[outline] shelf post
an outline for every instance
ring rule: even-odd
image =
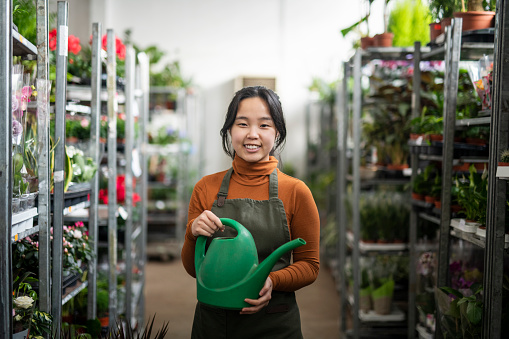
[[[141,89],[141,97],[139,101],[140,105],[139,126],[139,135],[141,152],[140,153],[140,160],[142,173],[139,187],[141,200],[140,205],[140,221],[141,233],[139,237],[141,245],[140,256],[140,268],[143,273],[141,280],[141,285],[145,287],[145,277],[147,257],[146,253],[147,239],[147,207],[148,195],[147,191],[148,183],[148,167],[147,163],[148,159],[146,149],[148,145],[148,137],[147,133],[149,114],[149,89],[150,85],[149,68],[149,59],[146,53],[142,52],[138,54],[138,75],[137,79],[139,84],[137,87]],[[139,319],[143,322],[145,311],[144,293],[142,292],[140,304],[141,309],[139,313]]]
[[[507,56],[509,52],[509,47],[507,43],[509,38],[509,26],[507,22],[509,7],[505,1],[497,1],[496,8],[497,12],[495,38],[492,103],[489,148],[488,206],[486,222],[486,249],[484,258],[483,305],[483,338],[502,338],[502,324],[504,267],[504,248],[507,181],[496,177],[498,161],[501,151],[509,147],[508,139],[509,131],[509,110],[507,106],[508,97],[509,71],[507,64]]]
[[[59,323],[61,318],[62,302],[62,289],[63,257],[64,253],[63,246],[63,224],[64,202],[65,162],[65,122],[67,70],[68,44],[68,3],[65,1],[59,1],[57,5],[57,23],[56,78],[55,119],[55,145],[54,185],[53,231],[52,262],[52,281],[51,285],[52,293],[52,315],[56,325]],[[60,331],[59,326],[54,326],[57,337]]]
[[[408,308],[408,338],[415,338],[416,326],[416,307],[415,303],[416,293],[417,269],[416,264],[417,252],[415,248],[417,241],[417,222],[418,218],[417,213],[414,208],[411,208],[409,231],[409,255],[410,259],[409,264],[409,277]],[[413,75],[412,108],[412,119],[420,116],[421,102],[420,90],[421,78],[420,62],[421,60],[421,45],[420,41],[414,42],[413,67],[414,68]],[[411,182],[414,182],[417,174],[418,166],[418,154],[411,152]]]
[[[50,189],[49,140],[50,129],[49,116],[50,107],[48,98],[51,88],[51,83],[49,79],[49,50],[48,43],[49,27],[48,0],[37,0],[37,84],[38,97],[37,102],[37,128],[38,150],[38,214],[39,236],[39,309],[44,312],[51,313],[51,304],[50,281],[51,272],[50,267],[50,216],[51,212],[50,205]]]
[[[12,165],[12,108],[11,104],[12,78],[12,10],[11,1],[3,1],[0,5],[0,21],[2,28],[2,34],[0,34],[0,59],[2,64],[0,67],[0,79],[2,96],[0,96],[0,104],[4,119],[0,126],[0,216],[0,256],[3,260],[0,260],[0,313],[2,314],[0,322],[0,337],[5,338],[10,338],[12,331],[12,250],[11,242],[12,230],[12,211],[11,207],[12,189],[11,179]]]
[[[353,96],[353,115],[352,122],[354,150],[352,167],[353,171],[353,195],[352,199],[353,221],[353,235],[354,235],[352,260],[356,263],[359,263],[360,257],[359,245],[360,237],[360,205],[359,201],[360,197],[360,164],[361,160],[360,155],[361,127],[362,93],[361,79],[362,77],[362,52],[359,48],[354,55],[353,76],[354,81]],[[360,303],[359,291],[359,287],[361,283],[361,271],[358,264],[353,265],[353,274],[354,286],[353,291],[354,295],[353,316],[354,339],[358,339],[360,336],[359,301]]]
[[[91,103],[91,129],[90,154],[95,164],[100,167],[100,128],[101,100],[100,96],[101,90],[101,74],[102,70],[101,57],[101,34],[102,28],[100,23],[94,23],[92,27],[92,62],[91,85],[92,96]],[[92,179],[91,184],[91,190],[89,214],[89,238],[93,251],[96,255],[90,260],[88,270],[88,292],[87,319],[95,319],[97,315],[96,297],[97,293],[97,271],[98,231],[98,203],[99,181],[100,173],[98,169]]]
[[[338,109],[337,126],[338,135],[337,140],[337,158],[336,179],[337,183],[336,216],[336,225],[338,232],[338,243],[337,247],[338,263],[338,272],[340,272],[340,312],[341,316],[340,323],[340,333],[345,334],[347,329],[346,323],[347,303],[347,284],[345,270],[347,252],[346,247],[346,242],[347,222],[345,201],[346,189],[347,161],[346,150],[349,117],[348,102],[349,95],[348,91],[349,69],[350,67],[348,62],[343,62],[343,78],[341,84],[338,89],[337,100]]]
[[[117,170],[117,133],[116,126],[117,120],[116,77],[116,50],[115,35],[113,29],[107,29],[107,85],[108,99],[107,103],[108,119],[108,136],[107,140],[108,158],[108,251],[109,255],[108,259],[109,263],[109,328],[114,327],[117,317],[117,274],[116,270],[117,264],[117,219],[116,215],[117,207],[117,194],[116,190]]]
[[[133,171],[132,171],[134,135],[134,112],[135,72],[135,51],[131,44],[126,47],[125,72],[126,83],[125,92],[125,110],[126,114],[125,135],[125,155],[126,159],[125,182],[125,203],[128,216],[125,223],[125,251],[126,277],[125,316],[129,323],[136,325],[132,322],[133,314],[133,310],[132,305],[133,301],[132,294],[132,286],[133,278],[132,267],[133,263],[132,256],[133,212]]]
[[[448,286],[450,243],[451,195],[453,158],[454,152],[454,134],[455,126],[457,97],[461,44],[462,18],[454,18],[450,26],[446,28],[446,44],[445,66],[447,70],[444,82],[444,105],[443,109],[444,135],[443,158],[452,160],[450,161],[444,161],[442,167],[441,219],[440,228],[438,262],[437,287]],[[440,317],[437,317],[436,334],[438,339],[443,337],[441,330]]]

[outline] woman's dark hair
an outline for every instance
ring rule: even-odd
[[[286,136],[286,126],[281,103],[277,94],[268,88],[261,86],[254,86],[252,87],[246,87],[236,92],[228,108],[224,124],[220,132],[222,139],[222,146],[225,153],[233,159],[235,156],[235,152],[232,147],[229,132],[235,121],[238,109],[241,101],[248,98],[258,97],[265,101],[268,105],[271,117],[278,133],[275,142],[274,147],[269,155],[273,155],[278,148],[283,148]]]

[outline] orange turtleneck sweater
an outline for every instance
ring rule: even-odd
[[[320,225],[318,211],[310,190],[302,181],[285,174],[278,170],[278,194],[284,205],[287,220],[291,239],[300,238],[305,239],[306,245],[293,249],[293,263],[284,269],[270,273],[274,290],[292,292],[310,284],[316,279],[319,269],[319,249]],[[277,166],[278,160],[271,156],[269,161],[254,163],[249,163],[236,156],[232,164],[234,172],[231,177],[228,199],[237,199],[248,198],[256,200],[269,200],[269,176]],[[196,277],[194,264],[196,237],[192,235],[191,226],[195,218],[199,216],[204,210],[210,210],[217,197],[223,178],[227,171],[222,171],[202,178],[194,187],[189,206],[187,229],[181,255],[183,264],[187,272],[192,276]]]

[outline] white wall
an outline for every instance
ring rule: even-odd
[[[346,40],[339,34],[341,29],[360,19],[363,6],[362,1],[336,0],[259,0],[255,1],[215,0],[70,0],[70,34],[75,34],[88,41],[92,22],[102,21],[103,29],[112,28],[121,38],[126,29],[132,29],[132,40],[142,48],[154,44],[168,53],[168,60],[176,59],[180,61],[183,74],[192,77],[203,98],[205,137],[205,175],[224,169],[230,165],[230,161],[222,151],[219,133],[228,104],[233,95],[233,79],[240,75],[277,76],[277,91],[280,96],[286,116],[288,133],[286,147],[282,157],[284,162],[292,163],[298,170],[297,175],[303,175],[305,160],[305,110],[309,94],[307,88],[315,75],[330,82],[339,78],[341,62],[351,57],[353,36]],[[74,16],[84,16],[86,11],[79,11],[76,2],[84,3],[89,1],[89,27],[73,26]],[[377,1],[381,4],[383,0],[376,0],[373,14],[377,12]]]

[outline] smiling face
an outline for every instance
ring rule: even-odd
[[[270,153],[274,145],[277,133],[267,103],[262,99],[258,97],[250,97],[242,100],[239,105],[235,120],[230,130],[232,145],[237,155],[247,162],[251,162],[268,161]]]

